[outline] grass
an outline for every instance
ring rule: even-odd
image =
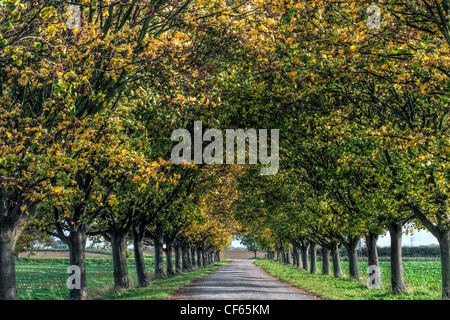
[[[135,269],[134,259],[127,259],[127,263],[130,281],[132,285],[132,289],[125,291],[118,291],[114,290],[113,265],[112,258],[86,258],[86,265],[88,285],[88,291],[89,299],[159,299],[166,298],[177,288],[190,282],[194,278],[203,276],[210,272],[215,268],[228,262],[228,260],[224,260],[219,264],[197,269],[189,273],[185,273],[171,278],[156,279],[152,279],[150,288],[135,288],[137,285],[137,277]],[[69,276],[67,269],[69,265],[69,258],[53,258],[25,257],[19,259],[16,265],[16,275],[19,299],[22,300],[64,300],[69,299],[69,290],[66,286],[66,282]],[[146,256],[145,260],[147,269],[151,277],[153,277],[154,261],[154,256]]]
[[[332,276],[325,276],[320,274],[321,266],[321,262],[318,263],[319,274],[312,274],[291,265],[285,265],[271,260],[257,259],[254,264],[262,267],[271,275],[294,286],[315,294],[325,299],[336,300],[438,300],[442,297],[439,289],[439,285],[435,276],[436,267],[434,263],[440,263],[435,261],[408,261],[404,263],[405,282],[407,282],[408,289],[406,293],[395,295],[391,294],[389,263],[388,261],[381,261],[380,264],[383,285],[382,289],[368,289],[366,284],[367,278],[364,271],[367,270],[367,262],[360,262],[360,269],[361,281],[353,280],[346,276],[342,278],[335,278]],[[342,261],[342,271],[348,275],[348,261]],[[431,270],[429,279],[425,270]]]

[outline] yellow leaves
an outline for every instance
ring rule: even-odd
[[[23,149],[24,149],[24,147],[22,144],[20,145],[15,148],[15,152],[18,153]]]

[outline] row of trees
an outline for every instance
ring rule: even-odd
[[[439,242],[442,273],[442,298],[450,298],[450,263],[449,150],[449,26],[448,16],[450,5],[449,1],[385,1],[376,3],[382,13],[380,29],[368,29],[366,22],[374,12],[367,12],[371,1],[312,1],[304,2],[288,1],[283,5],[273,7],[274,12],[283,12],[281,22],[271,30],[261,51],[261,58],[245,66],[252,70],[250,80],[254,87],[252,98],[266,105],[264,116],[280,128],[280,166],[284,170],[274,177],[261,180],[251,170],[240,183],[243,194],[238,211],[245,233],[267,250],[277,248],[306,250],[317,245],[331,252],[335,276],[340,276],[338,249],[341,245],[347,250],[350,264],[350,277],[359,278],[357,259],[357,245],[361,237],[365,237],[369,252],[369,264],[377,264],[376,242],[379,235],[389,232],[391,239],[392,288],[395,293],[405,291],[401,255],[401,237],[404,226],[428,229]]]
[[[176,272],[181,257],[185,269],[189,269],[193,249],[206,258],[229,245],[234,229],[227,210],[214,209],[216,200],[209,193],[229,185],[228,174],[218,169],[209,170],[190,164],[173,166],[170,158],[172,145],[171,132],[182,127],[189,129],[195,119],[204,119],[205,126],[224,118],[219,109],[221,72],[234,60],[230,52],[239,46],[237,31],[226,27],[238,25],[249,9],[238,3],[183,0],[179,1],[84,1],[77,3],[56,0],[44,1],[6,1],[0,5],[0,299],[17,299],[14,254],[17,242],[27,227],[58,238],[69,246],[71,265],[79,266],[81,271],[81,289],[71,289],[71,299],[87,299],[87,284],[84,253],[88,237],[104,238],[112,245],[115,286],[125,288],[129,286],[125,256],[125,245],[128,239],[133,240],[139,286],[150,284],[144,263],[143,247],[146,242],[155,247],[155,274],[164,275],[163,252],[165,247],[169,275]],[[80,25],[74,29],[73,17],[68,5],[76,5],[80,10]],[[175,253],[175,272],[172,263],[172,247]]]
[[[370,1],[247,1],[203,0],[85,1],[81,4],[81,29],[67,29],[68,3],[57,1],[4,0],[0,12],[0,299],[17,298],[14,271],[14,250],[16,241],[30,222],[69,243],[72,264],[83,265],[83,254],[87,235],[104,235],[115,247],[115,257],[122,257],[124,239],[131,233],[137,249],[147,235],[158,249],[178,230],[184,235],[213,234],[207,226],[212,224],[219,235],[214,251],[220,249],[237,224],[228,215],[233,211],[244,232],[268,248],[280,243],[300,248],[312,242],[329,249],[338,267],[337,247],[343,246],[348,250],[351,277],[359,278],[355,246],[364,235],[375,265],[377,236],[387,231],[391,234],[392,287],[396,293],[405,290],[401,267],[401,235],[404,224],[427,229],[439,240],[442,265],[443,298],[450,298],[449,159],[448,113],[449,109],[449,1],[383,0],[378,3],[382,16],[380,28],[368,29]],[[280,129],[280,169],[276,176],[260,177],[253,166],[206,167],[189,164],[174,166],[170,162],[171,134],[177,128],[192,129],[194,120],[202,120],[205,128]],[[85,298],[83,289],[72,297]]]

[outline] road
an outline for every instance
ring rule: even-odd
[[[178,300],[315,300],[317,298],[287,284],[277,280],[268,274],[262,269],[254,265],[251,260],[236,259],[205,277],[196,280],[191,284],[180,289],[172,298]]]

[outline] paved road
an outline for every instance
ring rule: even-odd
[[[242,260],[236,259],[205,277],[197,280],[177,292],[172,299],[185,300],[311,300],[316,298],[312,296],[273,278],[260,268],[254,265],[251,260]]]

